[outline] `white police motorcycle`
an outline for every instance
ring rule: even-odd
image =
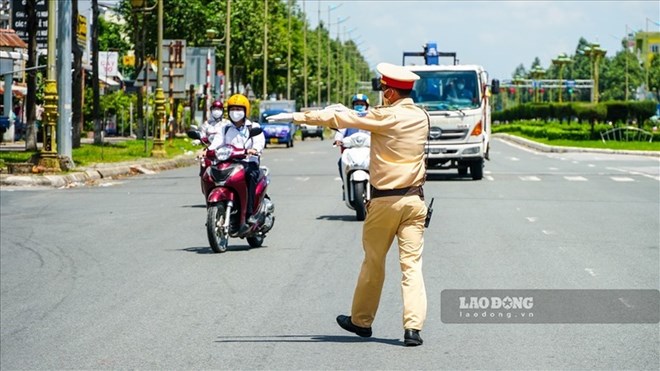
[[[357,221],[363,221],[366,217],[366,204],[370,199],[370,176],[369,172],[370,150],[370,134],[363,132],[358,132],[342,139],[342,145],[345,149],[342,154],[341,159],[341,165],[343,180],[344,199],[347,207],[355,211]]]

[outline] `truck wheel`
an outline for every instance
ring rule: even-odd
[[[483,177],[483,169],[484,163],[483,159],[481,159],[470,164],[470,172],[473,180],[481,180]]]
[[[466,176],[468,172],[468,167],[466,166],[459,166],[458,169],[458,174],[461,176]]]

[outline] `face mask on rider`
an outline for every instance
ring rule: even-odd
[[[229,115],[233,123],[234,122],[235,123],[241,120],[245,117],[245,112],[244,112],[241,110],[231,110],[229,113]]]
[[[222,117],[223,111],[221,110],[215,109],[211,111],[211,114],[214,119],[220,119]]]
[[[363,112],[366,111],[366,106],[364,105],[356,105],[353,107],[355,111],[359,112]]]

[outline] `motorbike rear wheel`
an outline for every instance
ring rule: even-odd
[[[207,221],[206,225],[207,229],[207,234],[211,249],[216,253],[221,253],[227,251],[229,236],[223,232],[222,226],[225,220],[225,206],[222,204],[208,206],[207,213]]]
[[[356,212],[356,219],[359,221],[364,221],[366,217],[366,190],[364,182],[358,182],[354,184],[354,208]]]

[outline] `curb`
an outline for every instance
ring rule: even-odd
[[[0,174],[0,186],[16,186],[20,187],[35,186],[61,188],[66,188],[93,184],[102,179],[114,179],[141,174],[153,174],[160,171],[189,166],[199,163],[194,154],[185,154],[172,159],[162,160],[155,160],[147,159],[134,162],[129,162],[106,164],[98,164],[91,167],[80,169],[76,169],[72,172],[65,174],[25,175]]]
[[[495,133],[491,137],[518,144],[541,152],[552,153],[566,153],[570,152],[587,153],[617,154],[634,155],[653,157],[657,157],[660,158],[660,151],[646,151],[624,150],[601,149],[593,148],[568,147],[556,146],[551,146],[533,141],[528,139],[504,133]]]

